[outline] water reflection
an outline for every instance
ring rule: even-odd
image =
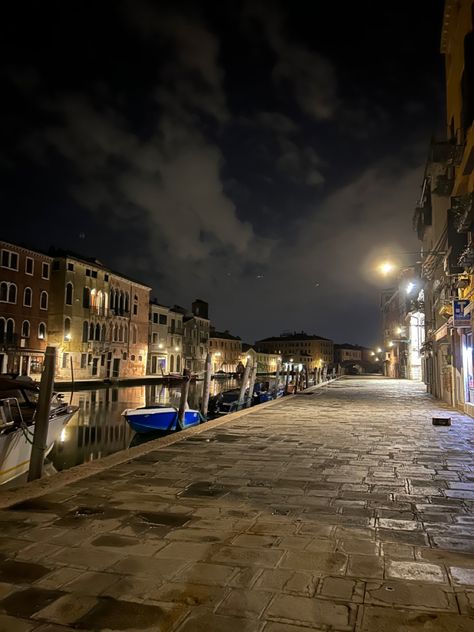
[[[121,414],[124,409],[155,403],[171,403],[177,407],[180,396],[180,388],[170,388],[161,384],[150,384],[146,385],[108,388],[79,391],[73,394],[63,393],[66,401],[72,400],[72,404],[76,405],[80,408],[63,431],[60,438],[56,443],[49,457],[54,467],[58,470],[66,469],[82,463],[100,458],[129,447],[134,434]],[[202,396],[203,382],[191,382],[188,401],[191,408],[199,407]],[[227,379],[225,380],[213,380],[211,384],[211,395],[239,386],[236,380]]]

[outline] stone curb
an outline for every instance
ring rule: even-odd
[[[27,483],[17,488],[0,490],[0,509],[5,509],[14,504],[38,497],[94,475],[101,472],[159,449],[167,447],[193,436],[234,421],[256,411],[256,407],[241,410],[187,429],[149,441],[141,445],[126,449],[95,461],[87,462],[57,473],[51,476]],[[266,408],[287,402],[293,399],[298,395],[288,395],[288,396],[258,405],[258,411]],[[308,391],[326,386],[336,380],[332,380],[309,388]]]

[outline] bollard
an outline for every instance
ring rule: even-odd
[[[305,383],[305,387],[306,389],[309,388],[309,379],[308,368],[306,365],[304,368]]]
[[[242,379],[242,382],[238,400],[237,410],[239,410],[243,407],[245,399],[245,393],[247,384],[252,366],[250,358],[247,362]]]
[[[203,393],[201,409],[202,417],[207,418],[210,393],[210,387],[211,383],[212,371],[211,354],[207,353],[205,365],[205,369],[203,389]]]
[[[49,346],[45,350],[44,366],[41,378],[38,402],[35,414],[35,421],[34,434],[31,452],[28,477],[28,481],[39,479],[43,473],[43,467],[45,455],[49,423],[49,419],[54,380],[56,361],[56,348]]]
[[[252,368],[251,375],[250,373],[249,391],[247,399],[246,406],[247,408],[251,406],[251,404],[253,397],[253,393],[256,380],[257,370],[257,365],[255,362],[255,364]]]
[[[185,368],[183,371],[183,381],[181,389],[181,394],[178,412],[178,423],[181,429],[183,428],[184,424],[184,420],[187,404],[189,392],[190,382],[191,377],[190,370]]]
[[[274,388],[275,396],[276,397],[278,393],[280,378],[280,373],[281,367],[280,363],[277,363],[277,368],[275,378],[275,384]]]
[[[285,395],[289,394],[288,393],[289,387],[289,366],[288,364],[286,372],[285,387]]]

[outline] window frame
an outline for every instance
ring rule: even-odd
[[[50,278],[50,263],[48,262],[44,262],[43,260],[41,268],[41,277],[42,279],[49,280]],[[47,275],[44,274],[45,267],[46,267],[47,273]]]
[[[35,275],[34,274],[34,258],[30,257],[27,256],[25,259],[25,274],[31,276]],[[28,272],[28,262],[31,262],[31,272]]]

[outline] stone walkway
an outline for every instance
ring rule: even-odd
[[[65,632],[69,630],[120,630],[190,632],[306,632],[316,630],[375,632],[474,632],[474,420],[440,407],[415,383],[380,379],[345,379],[310,394],[301,394],[170,446],[159,449],[48,494],[0,511],[0,632]],[[431,416],[452,414],[452,427],[432,427]]]

